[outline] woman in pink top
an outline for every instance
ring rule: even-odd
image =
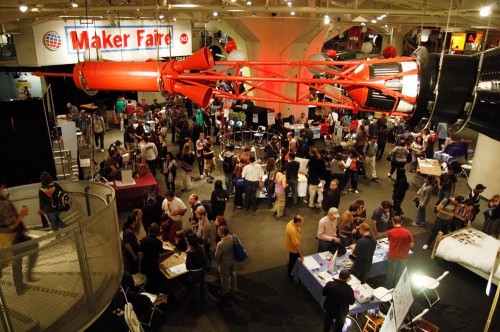
[[[282,217],[284,214],[284,212],[286,197],[285,195],[287,184],[285,172],[285,167],[283,167],[274,175],[275,190],[275,194],[276,198],[275,205],[273,211],[277,212],[277,217]]]

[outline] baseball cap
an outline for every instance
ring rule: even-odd
[[[361,223],[358,228],[360,232],[364,232],[368,230],[370,230],[370,228],[369,224],[364,222],[365,223]]]
[[[348,281],[349,280],[351,275],[349,271],[345,269],[344,269],[340,271],[339,276],[340,279]]]
[[[483,190],[487,188],[482,184],[477,184],[475,188],[477,190]]]
[[[333,207],[328,210],[328,214],[332,214],[335,218],[340,218],[340,215],[337,208]]]

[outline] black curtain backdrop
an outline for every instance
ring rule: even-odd
[[[0,165],[0,175],[4,176],[9,187],[22,185],[39,182],[40,173],[47,170],[55,179],[56,171],[51,147],[51,143],[42,99],[33,99],[24,101],[0,102],[0,150],[2,155]]]

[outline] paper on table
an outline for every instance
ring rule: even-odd
[[[323,251],[325,252],[321,252],[317,254],[319,255],[321,259],[325,260],[329,260],[327,259],[331,258],[332,254],[330,251]]]
[[[177,265],[166,270],[172,275],[175,275],[180,274],[188,271],[187,270],[185,263],[183,263],[178,265]]]
[[[320,283],[323,285],[330,281],[333,281],[333,278],[329,273],[325,272],[318,272],[320,273],[316,273],[316,277],[318,278]]]
[[[318,269],[320,268],[320,266],[313,257],[309,256],[305,256],[303,262],[304,266],[309,270]]]

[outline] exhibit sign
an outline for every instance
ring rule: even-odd
[[[192,55],[191,23],[187,22],[160,23],[153,21],[137,20],[139,21],[120,21],[119,26],[109,26],[109,21],[96,21],[92,24],[73,24],[62,21],[50,21],[33,26],[33,33],[37,58],[39,65],[50,65],[69,64],[96,58],[115,61],[144,61],[151,59],[166,58]]]

